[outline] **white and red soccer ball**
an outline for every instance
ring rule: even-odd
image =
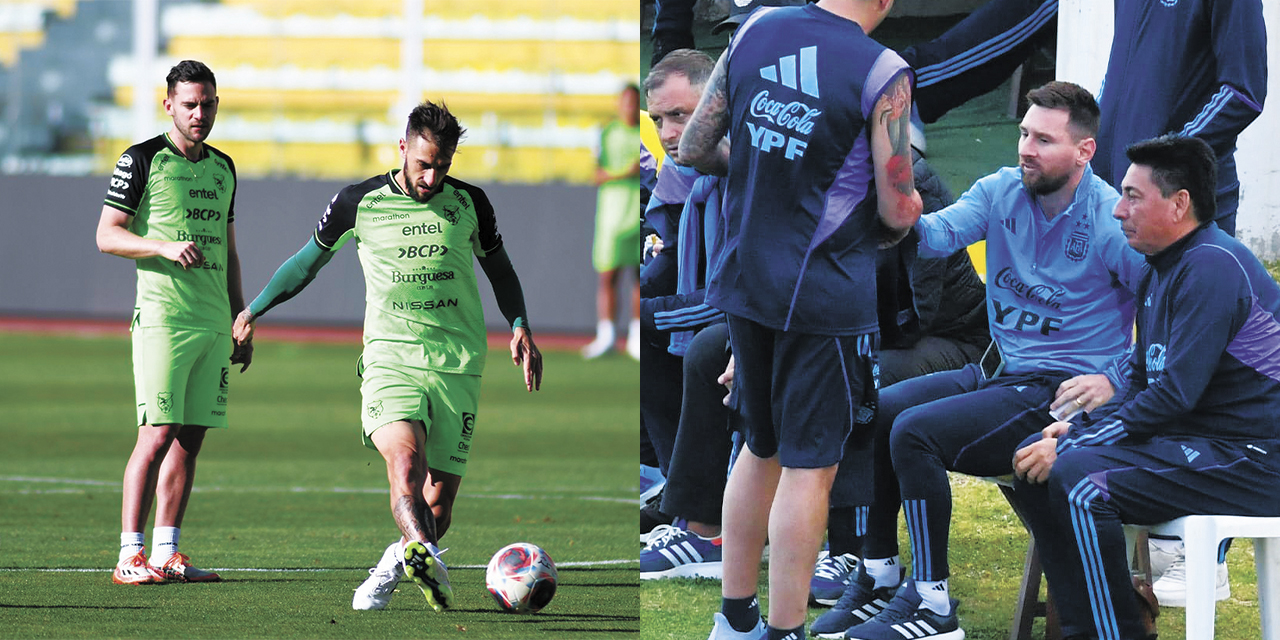
[[[552,599],[556,591],[558,574],[552,558],[541,548],[533,544],[520,542],[502,548],[491,558],[486,571],[486,586],[497,603],[503,610],[518,613],[534,613],[545,607]]]

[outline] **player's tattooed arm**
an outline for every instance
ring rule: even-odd
[[[729,129],[730,115],[728,111],[727,88],[727,51],[720,58],[706,84],[698,106],[690,117],[681,136],[678,153],[682,163],[692,166],[705,174],[723,176],[728,174],[729,146],[725,136]]]
[[[911,79],[907,70],[903,70],[892,79],[877,101],[872,114],[871,141],[879,218],[886,230],[881,246],[891,246],[905,237],[918,219],[922,209],[921,199],[915,188],[912,170],[912,155],[910,141]]]
[[[402,532],[408,540],[425,540],[433,543],[437,540],[434,529],[434,519],[425,503],[416,504],[412,496],[402,495],[394,502],[392,510],[393,516]]]
[[[899,75],[881,99],[882,105],[878,105],[878,116],[882,121],[888,134],[893,154],[891,165],[902,165],[896,158],[905,158],[907,171],[899,171],[897,166],[889,173],[894,186],[901,194],[908,195],[914,190],[913,177],[910,167],[911,156],[910,115],[912,100],[910,83],[905,73]]]

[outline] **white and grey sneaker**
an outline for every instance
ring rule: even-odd
[[[1175,561],[1181,561],[1184,553],[1184,543],[1180,540],[1173,540],[1150,538],[1148,547],[1152,581],[1158,580]]]
[[[400,554],[400,543],[397,541],[388,546],[378,564],[369,570],[370,576],[355,591],[352,605],[354,610],[380,610],[386,607],[404,574]]]
[[[1152,589],[1160,606],[1177,607],[1186,607],[1186,576],[1185,557],[1178,557],[1166,568],[1161,577],[1152,584]],[[1215,601],[1221,601],[1230,597],[1230,589],[1227,566],[1225,562],[1217,563],[1216,576]]]

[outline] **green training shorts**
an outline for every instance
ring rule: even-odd
[[[232,345],[231,336],[217,332],[166,327],[138,327],[132,328],[132,351],[138,425],[178,424],[226,429],[228,423],[226,415]]]
[[[605,183],[598,191],[597,211],[593,247],[593,266],[597,272],[603,273],[623,267],[638,267],[641,261],[643,249],[640,226],[639,190],[631,188],[624,184]]]
[[[426,432],[425,454],[429,468],[464,477],[471,449],[480,389],[481,376],[458,374],[377,362],[362,366],[362,440],[367,447],[377,450],[370,437],[378,428],[393,422],[407,420],[421,420]]]

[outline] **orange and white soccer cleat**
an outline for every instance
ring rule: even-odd
[[[151,567],[152,569],[161,573],[166,580],[188,583],[199,582],[221,582],[221,577],[216,573],[199,569],[191,565],[189,557],[181,553],[176,553],[161,567]]]
[[[118,563],[113,573],[113,583],[124,585],[136,585],[159,584],[166,582],[164,575],[149,565],[144,550]]]

